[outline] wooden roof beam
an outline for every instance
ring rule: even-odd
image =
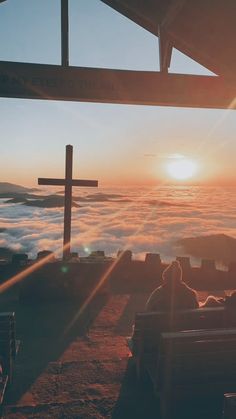
[[[42,99],[107,103],[149,105],[206,108],[236,109],[236,86],[229,84],[223,77],[198,76],[175,74],[167,74],[159,72],[143,71],[112,70],[108,69],[79,67],[65,67],[54,65],[20,63],[15,62],[0,62],[0,97],[8,97],[30,99]]]

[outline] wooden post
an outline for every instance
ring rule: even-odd
[[[68,259],[70,252],[71,229],[71,219],[72,197],[72,172],[73,152],[73,148],[71,145],[67,145],[66,148],[65,174],[65,192],[64,215],[64,229],[63,252],[63,259]]]
[[[68,66],[69,64],[69,17],[68,12],[69,14],[68,7],[68,0],[61,0],[61,62],[62,66]]]

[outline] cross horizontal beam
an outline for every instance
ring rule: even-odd
[[[164,74],[160,72],[115,70],[95,68],[73,67],[65,67],[54,65],[34,64],[0,61],[0,97],[6,97],[30,99],[42,99],[110,103],[170,106],[208,108],[229,108],[236,109],[236,84],[229,84],[225,78],[209,76],[197,76],[178,74]]]
[[[98,185],[98,181],[96,180],[87,180],[73,179],[69,181],[67,181],[64,179],[44,178],[38,178],[38,184],[41,185],[49,185],[60,186],[64,186],[69,183],[72,186],[80,186],[97,187]]]

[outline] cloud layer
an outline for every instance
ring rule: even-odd
[[[234,189],[191,187],[156,187],[158,188],[101,189],[99,194],[91,194],[91,191],[85,191],[79,200],[75,195],[75,200],[81,207],[72,209],[72,250],[84,255],[93,250],[104,250],[107,255],[115,255],[119,249],[131,249],[136,257],[144,257],[145,252],[159,252],[164,260],[169,260],[177,255],[184,254],[183,250],[175,243],[182,238],[221,233],[236,237],[235,228],[236,222],[235,207],[236,201]],[[24,206],[20,204],[5,203],[4,198],[0,202],[0,247],[9,247],[18,251],[28,251],[33,258],[39,250],[48,249],[56,251],[61,256],[63,229],[63,208],[37,208]]]

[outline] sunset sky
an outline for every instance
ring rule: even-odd
[[[171,178],[170,173],[167,169],[169,162],[184,157],[196,163],[196,170],[191,179],[195,183],[236,183],[235,166],[236,142],[235,143],[236,123],[235,111],[120,105],[79,103],[14,99],[0,98],[1,151],[0,156],[0,180],[27,185],[36,185],[38,177],[59,177],[64,175],[64,149],[66,144],[74,144],[74,177],[98,179],[100,185],[123,184],[147,184],[152,185],[169,182]],[[159,70],[158,49],[158,40],[152,35],[97,0],[70,0],[70,65],[143,70]],[[0,5],[0,60],[56,64],[60,64],[60,0],[8,0]],[[177,51],[173,51],[171,71],[177,73],[212,74]]]

